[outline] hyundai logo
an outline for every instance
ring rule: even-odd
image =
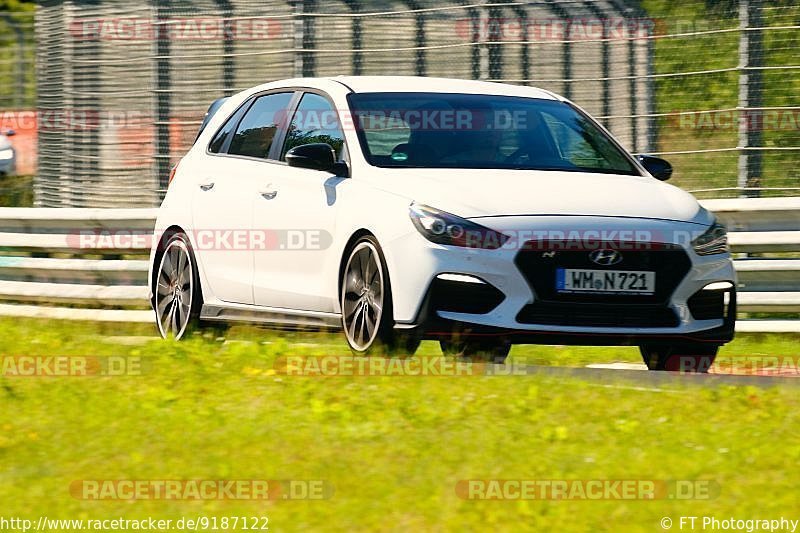
[[[618,264],[622,261],[622,254],[614,250],[608,249],[600,249],[592,252],[589,255],[590,260],[596,264],[603,266],[610,266]]]

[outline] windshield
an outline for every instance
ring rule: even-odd
[[[641,175],[628,156],[586,116],[566,103],[532,98],[485,95],[426,93],[356,93],[348,97],[363,151],[370,165],[381,167],[407,167],[485,169],[518,169],[593,172]]]

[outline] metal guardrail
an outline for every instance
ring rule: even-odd
[[[125,322],[150,322],[154,319],[146,301],[149,240],[157,213],[157,209],[88,209],[0,208],[0,303],[0,316],[40,317],[44,318]],[[800,198],[763,198],[765,199],[705,200],[703,204],[729,226],[731,248],[737,255],[735,264],[739,277],[739,312],[744,313],[800,313]],[[737,322],[738,331],[767,332],[800,332],[800,319],[744,319]],[[738,254],[759,254],[759,257],[738,257]],[[765,257],[760,254],[776,254],[778,257]],[[785,257],[794,253],[798,258]],[[120,239],[110,235],[130,237]]]

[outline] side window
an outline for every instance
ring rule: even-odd
[[[330,102],[325,98],[319,95],[311,93],[305,93],[302,98],[290,125],[281,155],[281,160],[285,159],[286,152],[292,148],[300,145],[314,143],[326,143],[332,146],[336,154],[337,159],[341,158],[344,141],[344,136],[336,112]]]
[[[210,143],[208,149],[212,153],[220,153],[221,150],[226,140],[230,135],[237,120],[236,120],[240,113],[236,113],[230,117],[220,130],[216,134]]]
[[[265,159],[268,157],[272,143],[280,124],[285,118],[287,109],[291,100],[293,92],[271,94],[258,97],[242,119],[233,137],[228,153]]]

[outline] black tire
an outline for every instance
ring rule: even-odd
[[[153,288],[154,300],[154,309],[157,329],[162,338],[172,337],[177,340],[185,338],[200,326],[199,316],[202,305],[202,292],[200,288],[196,259],[187,235],[179,232],[173,234],[164,241],[163,248],[157,259]],[[185,266],[181,267],[183,257],[187,258]],[[184,300],[189,297],[188,305]],[[169,267],[175,262],[174,268]]]
[[[347,250],[344,257],[342,275],[340,282],[340,301],[342,312],[342,325],[346,341],[354,353],[360,355],[372,355],[381,353],[389,355],[413,355],[421,343],[418,337],[397,332],[394,327],[391,286],[385,259],[378,241],[371,235],[365,235],[352,244]]]
[[[693,344],[659,345],[646,345],[640,346],[640,353],[649,370],[656,371],[669,371],[689,373],[707,373],[714,361],[720,345],[710,344],[693,343]]]
[[[462,357],[471,361],[480,362],[488,362],[498,364],[503,364],[509,354],[512,345],[498,339],[486,339],[476,340],[453,337],[453,338],[439,341],[443,355],[450,356]]]

